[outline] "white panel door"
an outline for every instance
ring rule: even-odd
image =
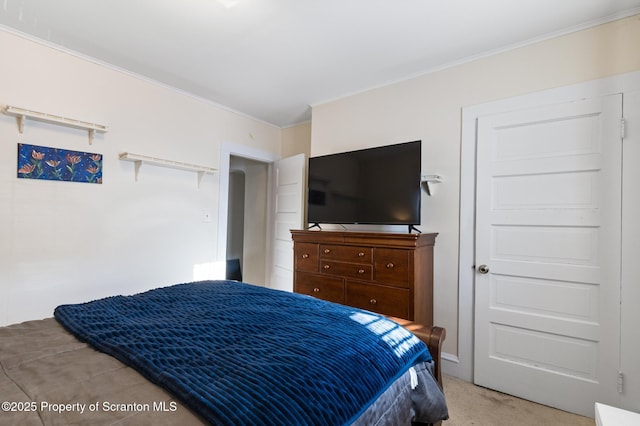
[[[304,220],[304,197],[306,158],[303,153],[274,162],[275,184],[272,216],[274,220],[272,244],[272,262],[270,282],[271,288],[289,291],[293,291],[293,241],[290,233],[290,229],[302,229]]]
[[[640,413],[640,328],[638,321],[640,314],[640,261],[638,256],[640,252],[640,191],[638,186],[640,179],[640,91],[624,93],[624,111],[625,119],[629,124],[624,146],[623,167],[623,204],[622,269],[622,276],[623,284],[621,292],[621,369],[624,379],[620,403],[609,403],[612,405]]]
[[[528,110],[508,112],[478,119],[477,148],[475,355],[474,380],[476,384],[576,413],[593,417],[595,400],[606,401],[615,396],[619,356],[620,308],[621,182],[622,143],[620,129],[622,110],[621,94]]]

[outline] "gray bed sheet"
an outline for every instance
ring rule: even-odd
[[[202,425],[207,423],[168,393],[116,359],[93,349],[70,334],[53,318],[31,321],[0,328],[0,403],[0,424],[25,426],[82,425]],[[413,390],[410,372],[403,375],[370,406],[354,424],[359,426],[410,425],[413,419],[429,422],[446,417],[446,405],[441,391],[430,371],[433,367],[427,363],[415,369],[419,385]]]

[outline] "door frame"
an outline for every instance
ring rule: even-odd
[[[235,156],[262,162],[268,164],[268,179],[270,184],[273,180],[272,171],[272,164],[281,157],[274,153],[230,142],[222,142],[220,149],[219,178],[218,211],[217,261],[226,261],[227,232],[228,218],[229,184],[229,177],[231,160],[231,156]],[[272,236],[271,199],[272,184],[268,185],[266,218],[267,228],[266,246],[270,248]],[[264,250],[268,253],[265,262],[266,268],[270,269],[270,261],[268,250]],[[270,270],[266,270],[264,275],[268,281],[270,274]]]
[[[458,275],[459,279],[458,322],[458,359],[443,359],[444,372],[473,383],[474,324],[475,320],[474,302],[475,296],[475,213],[476,197],[476,139],[477,121],[479,117],[510,111],[533,108],[551,104],[565,103],[585,98],[599,97],[617,93],[640,90],[640,71],[632,72],[529,94],[462,108],[460,174],[460,212],[459,235],[459,258]]]

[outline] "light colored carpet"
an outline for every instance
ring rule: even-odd
[[[442,426],[476,425],[497,426],[539,426],[544,425],[565,426],[592,426],[596,424],[593,419],[569,413],[474,385],[454,377],[445,375],[443,378],[445,395],[447,400],[450,416],[449,420],[443,422]]]

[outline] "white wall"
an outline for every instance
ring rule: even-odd
[[[448,330],[444,348],[445,356],[455,362],[458,351],[459,323],[458,300],[459,282],[458,271],[459,249],[461,112],[463,107],[628,72],[640,70],[640,56],[637,52],[637,42],[640,38],[640,16],[635,16],[505,52],[328,103],[313,107],[311,156],[419,139],[423,141],[422,168],[423,174],[438,173],[444,177],[443,183],[437,184],[434,197],[423,195],[422,232],[439,232],[435,247],[434,296],[434,322]],[[466,313],[473,311],[472,305],[462,306]],[[470,330],[461,330],[468,335]]]
[[[134,164],[118,160],[118,153],[124,151],[219,168],[220,141],[229,141],[276,154],[280,152],[281,129],[140,78],[0,30],[0,53],[3,59],[0,69],[0,103],[107,125],[111,129],[105,134],[98,134],[90,147],[87,132],[27,120],[23,134],[19,134],[15,118],[0,113],[0,325],[49,316],[57,304],[78,302],[114,294],[128,294],[159,286],[193,280],[193,266],[217,260],[218,175],[206,175],[198,189],[195,173],[142,165],[138,182],[134,182]],[[103,185],[16,179],[17,142],[104,154]],[[212,222],[202,223],[202,209],[207,209],[213,213]]]

